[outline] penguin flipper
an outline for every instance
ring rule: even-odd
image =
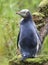
[[[17,39],[17,48],[19,48],[18,45],[20,33],[20,31],[19,31]]]

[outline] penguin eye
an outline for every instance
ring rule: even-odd
[[[29,13],[28,11],[26,14],[27,16],[31,14]]]

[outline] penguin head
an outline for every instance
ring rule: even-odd
[[[24,18],[28,18],[30,15],[30,11],[28,9],[24,9],[16,13],[17,14]]]

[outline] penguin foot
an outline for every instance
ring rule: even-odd
[[[24,56],[19,60],[23,62],[24,61],[29,58],[36,58],[38,56],[37,55],[33,56]]]

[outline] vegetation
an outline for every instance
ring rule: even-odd
[[[17,51],[18,53],[16,44],[17,40],[17,37],[19,29],[19,25],[20,21],[19,23],[21,16],[20,18],[17,14],[16,16],[16,12],[20,10],[25,8],[26,10],[26,8],[30,10],[31,12],[32,13],[37,11],[38,10],[38,6],[40,7],[42,5],[40,3],[40,6],[39,5],[39,3],[43,0],[20,0],[22,1],[18,0],[0,0],[0,65],[9,65],[9,60],[11,60],[15,57],[16,58],[18,58],[17,53]],[[45,55],[47,54],[48,56],[48,37],[45,38],[47,39],[45,39],[41,53],[41,55]],[[44,16],[46,14],[42,13],[42,15],[40,12],[41,16]],[[48,10],[47,8],[47,12],[48,14]],[[48,0],[46,0],[47,1],[48,3]],[[36,60],[35,58],[34,61]],[[40,9],[39,8],[39,10],[40,10]],[[44,57],[45,56],[43,56],[43,57]],[[31,61],[32,61],[32,60],[31,59]]]

